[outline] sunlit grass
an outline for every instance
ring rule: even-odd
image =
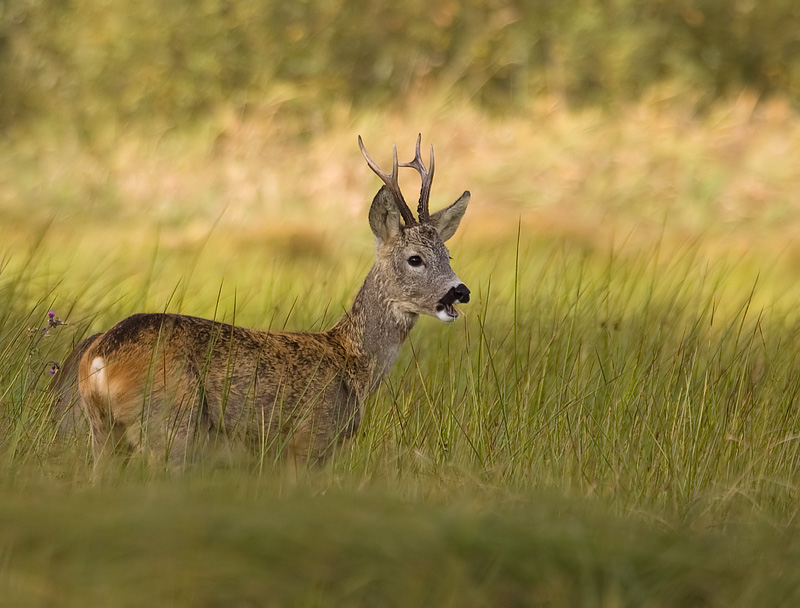
[[[800,123],[779,105],[744,112],[742,99],[702,120],[654,105],[638,107],[627,117],[605,117],[542,106],[529,119],[458,115],[445,106],[433,115],[352,116],[308,141],[296,133],[258,138],[260,123],[225,125],[225,133],[171,134],[155,144],[140,132],[100,156],[70,139],[9,144],[0,174],[4,218],[0,262],[0,481],[9,499],[0,502],[10,531],[0,539],[0,582],[32,605],[48,605],[55,592],[42,582],[42,570],[55,569],[71,603],[125,603],[109,582],[126,576],[102,555],[134,555],[133,571],[161,551],[225,578],[209,584],[209,605],[250,596],[227,585],[252,577],[252,566],[282,559],[304,570],[278,597],[302,605],[322,605],[342,591],[328,561],[342,554],[353,605],[366,605],[392,587],[382,566],[364,567],[364,556],[389,554],[385,568],[412,563],[397,576],[414,581],[444,561],[448,576],[392,595],[394,604],[486,605],[503,593],[569,605],[748,603],[778,604],[795,586],[797,555],[776,536],[794,537],[800,489],[800,321],[794,198],[800,176],[784,150]],[[330,326],[348,306],[371,262],[373,245],[365,214],[375,184],[353,144],[356,132],[385,146],[408,135],[408,123],[437,145],[436,202],[443,205],[469,187],[474,201],[451,247],[454,268],[475,296],[455,326],[422,318],[384,387],[370,400],[359,436],[322,465],[291,481],[281,465],[200,463],[177,476],[139,465],[93,487],[86,429],[58,438],[47,408],[47,369],[84,337],[140,310],[181,312],[263,329],[317,330]],[[152,601],[194,605],[197,570],[174,567],[174,585],[163,580],[147,590]],[[206,557],[174,547],[208,540]],[[46,331],[49,309],[68,322]],[[144,547],[135,539],[150,535],[163,540]],[[755,570],[748,551],[767,556]],[[376,525],[371,509],[384,513],[388,523]],[[253,598],[264,592],[265,583],[252,586]],[[47,503],[31,509],[40,490]],[[97,560],[109,567],[92,575]],[[362,544],[357,527],[370,530]]]
[[[797,321],[791,301],[778,301],[766,307],[758,294],[764,279],[754,276],[751,284],[738,280],[725,263],[710,264],[695,246],[670,252],[642,250],[631,258],[611,251],[601,256],[567,240],[553,247],[523,236],[502,247],[471,246],[466,255],[453,245],[458,273],[475,288],[464,320],[453,326],[422,318],[385,387],[371,401],[360,436],[325,466],[331,475],[353,475],[365,479],[415,476],[515,489],[552,488],[578,494],[603,496],[621,509],[655,508],[677,518],[700,508],[724,517],[744,501],[782,522],[794,519],[800,423],[795,410],[800,387],[794,373],[800,356]],[[36,412],[44,412],[43,373],[49,360],[62,360],[72,343],[138,310],[169,310],[217,318],[259,328],[319,329],[329,326],[342,314],[366,269],[368,257],[335,264],[327,271],[317,263],[280,261],[260,272],[261,251],[244,253],[236,259],[246,270],[230,282],[208,283],[195,271],[181,275],[185,264],[154,254],[139,282],[116,291],[127,279],[111,268],[100,274],[88,293],[77,292],[67,276],[29,305],[19,308],[10,301],[30,297],[37,278],[35,265],[4,285],[11,292],[4,324],[5,425],[12,431],[5,446],[11,466],[23,454],[36,453],[45,471],[51,433]],[[70,323],[39,334],[52,307]],[[111,298],[91,298],[107,290]]]

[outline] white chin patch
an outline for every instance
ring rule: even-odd
[[[435,316],[441,321],[446,322],[453,322],[459,315],[458,311],[451,305],[437,304],[436,308],[436,312]]]

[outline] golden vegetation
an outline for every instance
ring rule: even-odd
[[[0,59],[0,115],[0,388],[0,512],[8,523],[0,534],[0,595],[24,605],[125,604],[140,596],[159,604],[198,605],[280,605],[377,605],[525,603],[532,598],[558,605],[785,605],[797,599],[796,525],[800,492],[800,325],[800,232],[796,40],[796,2],[773,2],[769,11],[742,2],[518,3],[495,0],[488,3],[353,3],[344,2],[168,4],[12,2],[0,4]],[[280,470],[246,461],[237,467],[199,466],[178,477],[135,463],[116,480],[90,488],[88,438],[56,439],[46,414],[45,371],[81,337],[140,310],[172,310],[256,326],[313,329],[329,326],[351,299],[373,256],[365,212],[378,185],[357,151],[356,136],[361,133],[380,163],[393,141],[405,150],[419,132],[436,146],[435,208],[470,188],[471,207],[451,247],[454,267],[475,294],[455,328],[423,320],[375,400],[353,445],[291,486]],[[50,308],[70,323],[44,332]],[[159,559],[167,573],[156,581],[144,577]]]

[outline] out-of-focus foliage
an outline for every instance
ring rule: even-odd
[[[0,125],[43,114],[69,117],[85,124],[104,116],[125,120],[155,115],[180,123],[225,103],[244,111],[251,104],[278,102],[305,109],[336,99],[364,103],[395,101],[432,86],[447,87],[497,109],[522,104],[533,95],[546,92],[574,103],[611,103],[632,98],[661,81],[676,83],[712,99],[746,87],[767,94],[779,92],[800,101],[800,4],[795,0],[773,0],[767,4],[748,0],[612,0],[604,3],[581,0],[394,0],[302,0],[298,1],[166,0],[154,3],[87,0],[0,0]]]

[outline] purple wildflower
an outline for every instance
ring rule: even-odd
[[[66,323],[57,317],[55,311],[50,310],[48,313],[48,323],[49,327],[56,327],[61,325],[65,325]]]

